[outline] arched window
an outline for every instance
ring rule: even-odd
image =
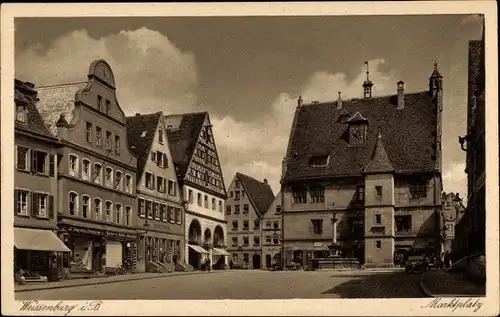
[[[122,205],[118,203],[116,205],[116,215],[115,220],[117,224],[121,224],[122,218]]]
[[[100,198],[95,198],[94,201],[94,218],[97,220],[101,220],[102,216],[102,202]]]
[[[113,169],[110,167],[106,167],[105,172],[105,185],[111,187],[113,187]]]
[[[94,164],[93,181],[98,184],[102,184],[102,165],[98,163],[96,163]]]
[[[75,154],[70,154],[69,157],[69,175],[76,177],[78,177],[79,167],[78,156],[74,155]]]
[[[70,192],[69,195],[69,214],[72,215],[78,215],[78,194],[75,192]]]
[[[87,218],[90,216],[91,209],[91,205],[90,198],[88,195],[82,195],[82,217]]]
[[[111,201],[106,201],[105,206],[105,214],[106,212],[105,219],[107,221],[111,221],[112,219],[112,209],[113,205]]]
[[[130,226],[131,224],[132,207],[130,206],[126,206],[125,209],[126,210],[125,221],[126,226]]]
[[[123,182],[122,179],[123,173],[120,171],[116,171],[115,173],[116,181],[115,179],[116,188],[121,191],[122,190],[122,186]]]
[[[315,185],[311,187],[310,195],[311,197],[311,201],[314,203],[322,203],[324,202],[325,194],[325,188],[319,185]]]
[[[90,160],[86,159],[82,159],[82,179],[89,181],[90,179],[91,171]]]

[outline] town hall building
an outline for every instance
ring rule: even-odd
[[[432,253],[439,255],[442,249],[441,232],[442,152],[441,147],[443,96],[443,81],[436,64],[429,80],[429,89],[421,92],[405,92],[404,82],[400,81],[394,87],[395,95],[372,97],[373,82],[369,78],[369,71],[362,88],[363,98],[342,100],[340,92],[338,101],[306,104],[299,98],[293,121],[282,173],[283,213],[282,233],[285,265],[294,262],[306,266],[312,257],[321,257],[332,243],[334,233],[341,256],[356,257],[367,267],[392,266],[397,255],[401,253]]]

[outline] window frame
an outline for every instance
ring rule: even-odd
[[[93,178],[92,182],[100,185],[103,185],[103,167],[101,163],[98,163],[96,162],[95,161],[93,171],[94,169]],[[98,166],[100,168],[95,168]]]
[[[94,202],[93,215],[94,215],[96,220],[102,220],[103,217],[102,200],[100,197],[94,197],[93,202]],[[93,218],[92,216],[91,218]]]
[[[85,180],[90,181],[90,178],[92,174],[91,162],[90,160],[86,158],[82,158],[82,179]],[[89,172],[85,173],[85,165],[86,161],[88,164],[88,171]]]
[[[73,191],[69,191],[68,194],[68,211],[69,215],[74,216],[79,216],[79,195],[77,192]],[[73,215],[71,212],[71,203],[75,204],[74,205],[73,208],[74,206]],[[71,200],[72,194],[74,195],[75,199],[75,200],[73,203]]]
[[[92,212],[91,203],[91,197],[87,194],[82,194],[82,212],[81,217],[87,219],[92,218],[90,217]],[[87,198],[87,205],[86,216],[84,212],[85,205],[85,198]]]
[[[79,159],[78,155],[71,153],[70,153],[68,157],[68,171],[70,176],[77,177],[79,176]],[[74,157],[74,169],[72,166],[72,160]]]

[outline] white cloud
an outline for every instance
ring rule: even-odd
[[[276,195],[279,190],[279,181],[281,174],[281,163],[286,151],[291,126],[297,103],[298,92],[283,92],[277,96],[272,104],[273,113],[269,116],[256,123],[239,122],[230,117],[212,118],[218,149],[223,160],[222,164],[226,182],[230,182],[236,172],[247,174],[261,180],[267,178]],[[366,77],[366,69],[361,67],[357,76],[352,79],[348,79],[346,74],[340,73],[331,73],[319,71],[311,75],[303,84],[302,91],[304,102],[337,100],[339,90],[344,98],[360,97],[362,93],[362,84]],[[382,59],[369,60],[370,70],[370,78],[374,83],[373,95],[393,94],[396,89],[397,78],[392,72],[384,73],[380,71],[380,66],[386,62]]]
[[[467,197],[467,175],[465,172],[466,163],[451,163],[448,167],[444,167],[445,172],[443,174],[443,185],[444,191],[449,192],[458,192],[463,199],[464,197],[464,203],[466,203]]]
[[[33,82],[38,86],[84,81],[90,64],[94,59],[105,59],[112,67],[117,83],[117,93],[120,104],[125,112],[129,114],[134,113],[138,110],[142,112],[152,112],[160,110],[167,112],[174,112],[191,111],[195,109],[196,99],[194,92],[198,82],[196,62],[193,54],[183,52],[161,33],[144,28],[131,31],[124,31],[97,39],[91,38],[85,30],[74,31],[55,40],[46,52],[42,52],[40,47],[34,47],[16,54],[16,78]]]

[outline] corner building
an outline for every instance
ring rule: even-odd
[[[339,99],[335,102],[305,104],[299,99],[292,125],[290,137],[282,172],[284,260],[286,264],[293,262],[307,265],[312,257],[321,257],[331,243],[334,231],[343,256],[356,257],[367,267],[393,266],[397,254],[412,252],[440,254],[442,249],[441,232],[441,196],[442,188],[441,171],[442,89],[444,85],[436,64],[430,77],[428,91],[405,93],[402,80],[395,85],[396,95],[377,97],[372,97],[373,82],[367,78],[363,85],[364,96],[360,99],[342,100],[339,92]]]
[[[136,157],[129,151],[125,122],[125,116],[117,100],[114,75],[108,63],[102,59],[91,62],[88,74],[88,81],[75,84],[66,84],[39,88],[39,110],[49,128],[62,144],[57,156],[58,184],[58,199],[57,203],[59,236],[72,252],[68,261],[71,274],[81,274],[110,271],[120,266],[132,271],[136,264],[136,232],[135,228],[136,210],[135,172],[136,168]]]
[[[224,201],[227,197],[223,177],[212,128],[209,117],[208,112],[193,113],[170,115],[165,116],[165,122],[169,141],[183,200],[185,211],[185,262],[195,269],[204,269],[208,258],[213,268],[225,268],[228,264],[228,257],[226,240],[227,236],[226,221],[224,217]]]
[[[184,214],[181,195],[179,188],[174,164],[171,155],[163,113],[158,111],[157,113],[143,115],[139,114],[126,118],[127,126],[128,140],[131,150],[137,157],[137,189],[138,201],[137,205],[138,215],[137,223],[139,232],[137,259],[137,271],[141,272],[148,271],[157,271],[163,268],[162,263],[166,265],[169,269],[174,270],[177,262],[180,266],[184,259]]]
[[[57,200],[58,196],[57,185],[57,152],[60,145],[58,141],[47,128],[36,107],[37,99],[37,93],[32,83],[15,80],[14,90],[15,112],[15,119],[14,190],[14,267],[15,271],[21,269],[27,272],[47,276],[49,280],[57,280],[63,277],[63,257],[68,255],[70,250],[57,238]]]

